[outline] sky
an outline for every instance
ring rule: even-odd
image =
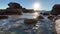
[[[14,2],[18,3],[24,8],[28,9],[32,9],[33,4],[37,2],[41,5],[41,9],[38,10],[52,10],[53,5],[56,4],[60,4],[60,0],[0,0],[0,9],[6,9],[8,6],[9,1],[10,2]]]

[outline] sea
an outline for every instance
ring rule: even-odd
[[[26,24],[24,23],[24,19],[34,19],[38,16],[41,16],[36,13],[24,13],[21,15],[6,15],[10,18],[4,19],[0,19],[0,34],[3,34],[1,33],[6,34],[52,34],[56,33],[55,23],[49,19],[48,20],[48,16],[46,16],[42,15],[43,19],[38,19],[37,23],[35,24]]]

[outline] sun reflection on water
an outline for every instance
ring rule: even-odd
[[[38,14],[40,13],[36,12],[34,13],[33,14],[33,18],[36,18],[40,15]]]

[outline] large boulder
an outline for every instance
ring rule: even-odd
[[[19,3],[12,2],[11,1],[8,5],[10,9],[17,9],[18,7],[18,9],[22,8],[22,5],[21,7]]]
[[[21,7],[19,3],[11,2],[8,4],[9,8],[2,10],[0,10],[0,15],[21,15],[23,11],[21,10],[23,10],[22,7],[22,5]]]
[[[23,10],[22,12],[22,5],[21,7],[19,3],[11,2],[7,5],[10,7],[6,9],[6,14],[12,15],[13,14],[19,15],[22,14]]]
[[[55,26],[57,33],[58,34],[60,34],[60,18],[56,20],[55,23],[56,23]]]
[[[60,4],[55,4],[52,9],[51,14],[55,15],[59,15],[60,13]]]
[[[32,9],[30,9],[22,8],[22,7],[19,3],[11,2],[7,5],[10,6],[6,9],[2,10],[0,10],[0,15],[21,15],[23,13],[31,13],[36,12]]]

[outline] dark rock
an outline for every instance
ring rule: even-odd
[[[43,13],[43,15],[49,15],[49,13]]]
[[[23,13],[33,13],[36,12],[32,9],[27,9],[23,8]]]
[[[60,13],[60,4],[55,4],[52,9],[51,14],[55,15],[59,15]]]
[[[8,17],[9,16],[4,16],[0,15],[0,19],[7,19]]]
[[[24,22],[26,24],[33,24],[37,23],[37,20],[35,19],[25,19]]]
[[[7,5],[10,6],[6,9],[2,10],[0,10],[0,15],[21,15],[23,13],[33,13],[35,11],[33,9],[29,9],[23,8],[22,7],[19,3],[11,2]]]
[[[0,15],[21,15],[22,14],[22,10],[20,9],[5,9],[7,10],[2,10],[0,11]]]
[[[53,20],[54,16],[48,16],[48,19]]]
[[[20,9],[7,9],[6,12],[7,15],[21,15],[22,14],[22,10]]]
[[[36,12],[32,9],[27,9],[28,11],[28,13],[33,13]]]
[[[0,15],[21,15],[23,11],[22,10],[22,5],[21,7],[19,3],[11,2],[8,4],[9,8],[2,10],[0,10]]]
[[[22,5],[21,7],[19,3],[12,2],[11,1],[8,5],[10,9],[18,9],[16,8],[21,9],[22,7]]]
[[[44,19],[44,17],[42,16],[38,16],[38,19]]]
[[[52,34],[57,34],[57,32],[52,32]]]
[[[5,15],[6,13],[5,14],[6,10],[1,10],[0,13],[0,15]]]

